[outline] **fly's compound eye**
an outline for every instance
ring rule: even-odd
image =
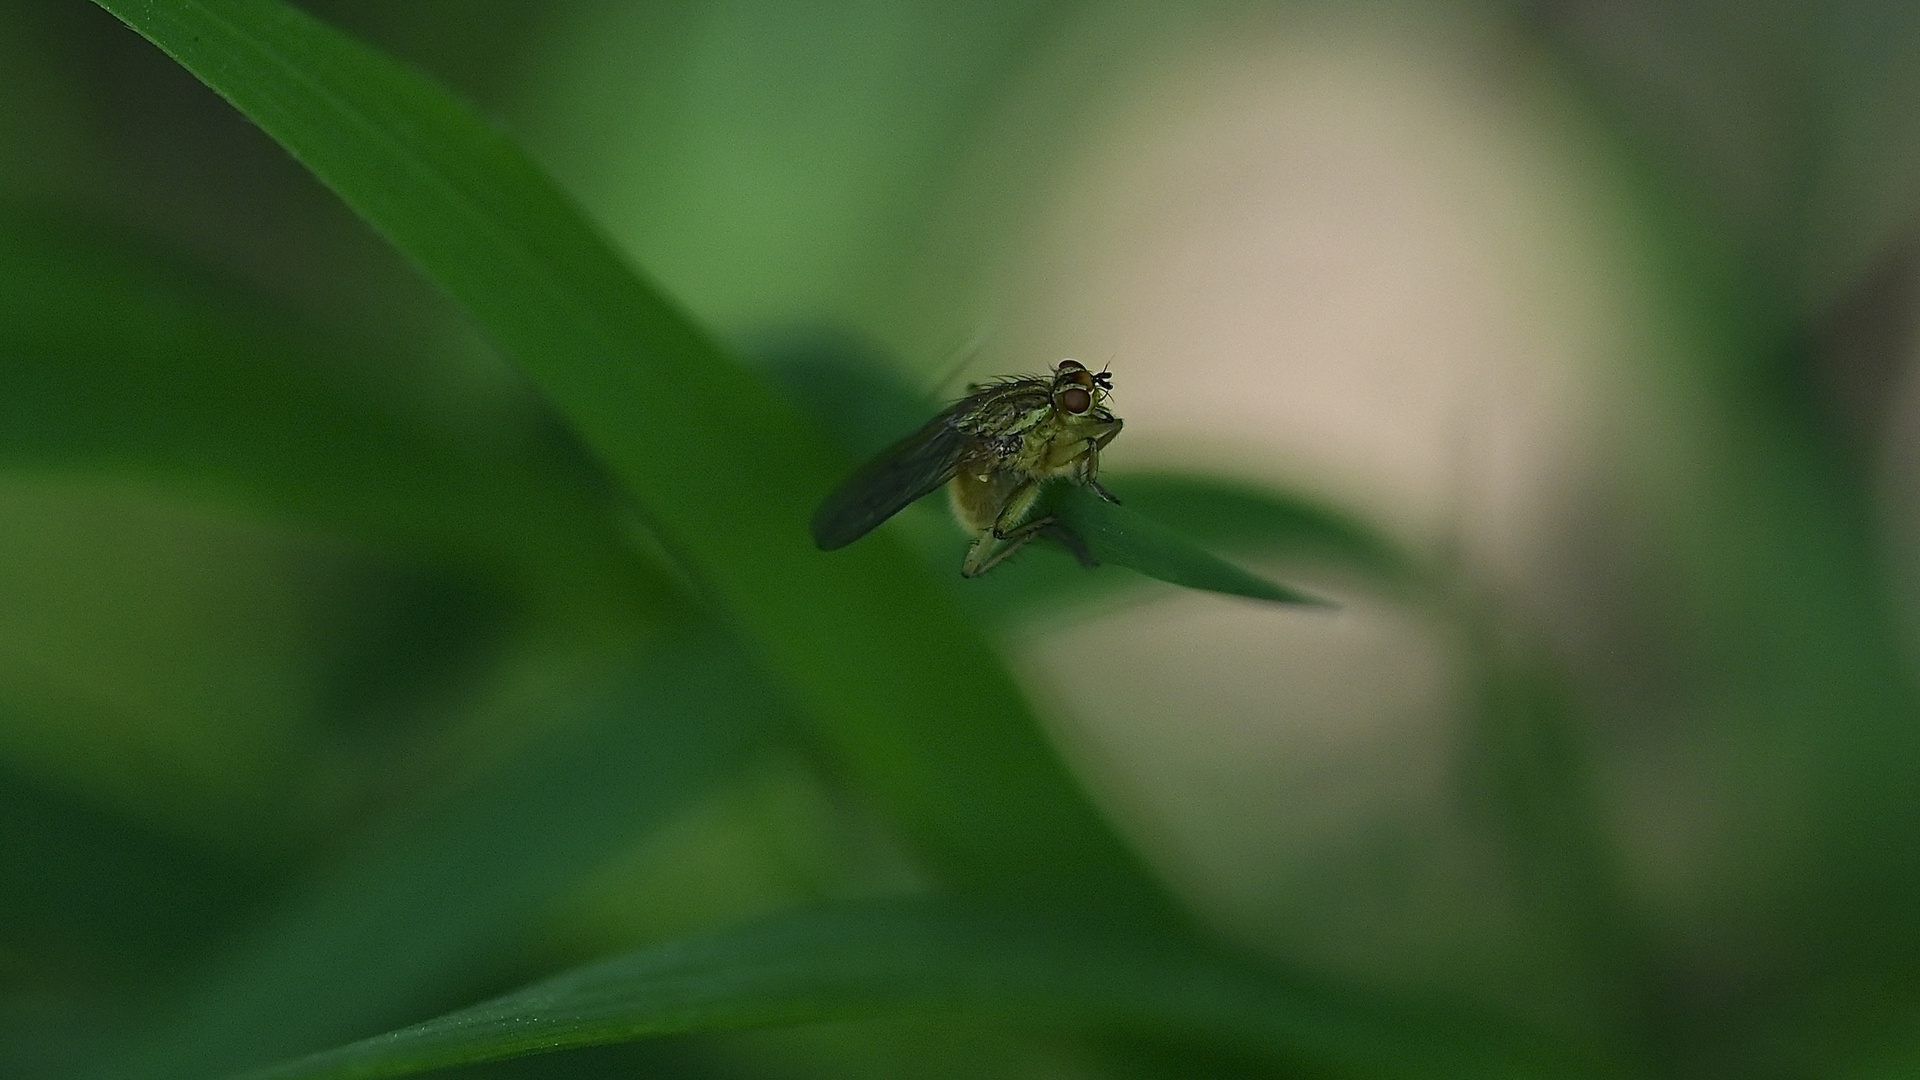
[[[1072,386],[1060,392],[1058,397],[1059,405],[1069,413],[1075,415],[1085,414],[1092,407],[1092,396],[1089,390],[1078,386]]]

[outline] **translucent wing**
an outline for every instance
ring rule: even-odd
[[[970,442],[974,439],[955,425],[958,409],[948,409],[919,430],[882,451],[855,472],[824,500],[811,522],[811,535],[822,550],[834,550],[853,542],[914,501],[948,482],[955,474]]]

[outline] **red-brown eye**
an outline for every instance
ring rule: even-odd
[[[1068,388],[1060,393],[1059,400],[1061,407],[1071,414],[1078,415],[1086,413],[1092,406],[1092,397],[1089,391],[1076,386]]]

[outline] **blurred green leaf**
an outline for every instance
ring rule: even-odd
[[[10,770],[0,771],[0,881],[0,921],[7,950],[49,964],[71,964],[75,955],[110,964],[116,973],[176,965],[200,943],[267,895],[272,875],[261,865],[169,835],[150,824]]]
[[[586,967],[466,1010],[256,1074],[256,1080],[374,1080],[463,1063],[654,1036],[915,1012],[969,1016],[1019,1024],[1060,1024],[1213,1043],[1258,1053],[1310,1074],[1386,1077],[1572,1077],[1604,1074],[1602,1063],[1578,1050],[1450,1009],[1409,1010],[1295,985],[1232,959],[1187,945],[1094,934],[1053,922],[975,913],[926,902],[891,902],[822,909],[682,941]]]
[[[1621,861],[1604,812],[1589,717],[1569,681],[1538,643],[1521,639],[1486,611],[1464,613],[1470,700],[1463,727],[1461,781],[1467,803],[1498,845],[1500,873],[1519,897],[1542,942],[1531,959],[1561,993],[1570,990],[1584,1030],[1628,1053],[1648,1051],[1651,991],[1658,978],[1649,937],[1619,872]]]
[[[925,286],[915,267],[941,232],[936,221],[969,162],[974,137],[1027,63],[1056,43],[1061,26],[1082,14],[1078,0],[816,0],[802,8],[776,0],[628,3],[623,0],[576,0],[574,12],[550,43],[551,79],[531,91],[536,117],[522,125],[536,152],[626,250],[644,252],[647,268],[708,325],[727,333],[758,330],[770,319],[823,316],[863,326],[898,325],[901,299]]]
[[[543,439],[537,416],[433,408],[379,378],[367,346],[302,333],[259,298],[97,224],[70,217],[0,214],[0,366],[8,391],[0,401],[0,468],[74,471],[135,482],[196,499],[217,499],[452,565],[567,602],[576,620],[583,609],[613,608],[628,620],[662,592],[656,573],[634,558],[606,483],[570,449]]]
[[[824,327],[810,327],[762,335],[746,344],[744,357],[788,393],[814,419],[823,433],[846,458],[861,462],[923,424],[943,406],[938,397],[912,385],[904,371],[883,352],[853,334]]]
[[[0,68],[10,73],[0,89],[0,199],[41,198],[70,190],[97,149],[92,143],[99,135],[86,125],[88,97],[84,74],[65,51],[69,31],[74,22],[73,8],[54,5],[9,2],[0,4]]]
[[[442,995],[490,975],[520,948],[529,922],[552,899],[740,765],[749,750],[785,721],[778,695],[727,640],[710,633],[688,633],[682,641],[651,651],[554,703],[563,713],[551,734],[485,779],[390,817],[234,946],[225,960],[200,976],[181,1001],[160,1018],[150,1042],[108,1070],[107,1075],[183,1077],[216,1074],[349,1039],[449,1004]]]
[[[1811,1060],[1833,1061],[1907,1023],[1920,994],[1920,935],[1911,914],[1920,894],[1920,821],[1910,793],[1920,754],[1920,692],[1894,612],[1873,454],[1894,373],[1911,364],[1912,224],[1920,196],[1912,167],[1920,26],[1911,4],[1779,0],[1764,4],[1566,4],[1543,11],[1566,68],[1585,83],[1586,105],[1612,125],[1627,178],[1628,219],[1647,243],[1657,334],[1627,360],[1646,388],[1618,463],[1637,504],[1606,508],[1608,597],[1585,612],[1599,681],[1597,728],[1636,733],[1642,758],[1664,757],[1663,796],[1676,804],[1697,799],[1716,834],[1693,852],[1717,861],[1688,884],[1684,912],[1658,927],[1663,994],[1647,1004],[1653,1032],[1674,1071],[1795,1071]]]
[[[1912,5],[1884,0],[1779,0],[1742,4],[1689,0],[1656,3],[1578,0],[1541,7],[1544,25],[1573,70],[1592,85],[1592,102],[1647,152],[1694,213],[1732,239],[1757,279],[1796,299],[1803,317],[1831,306],[1910,236],[1920,196],[1920,14]]]
[[[813,550],[805,527],[814,505],[845,467],[767,386],[730,361],[672,305],[641,281],[524,155],[439,88],[284,4],[263,0],[101,1],[239,107],[426,270],[514,357],[637,499],[659,539],[794,689],[829,741],[950,879],[965,886],[1071,903],[1165,911],[1168,903],[1067,776],[999,662],[901,551],[883,539],[829,556]]]

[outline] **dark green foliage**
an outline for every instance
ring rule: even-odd
[[[892,277],[943,225],[945,177],[971,140],[1008,123],[1006,86],[1039,70],[1068,85],[1055,128],[1109,84],[1063,42],[1071,29],[1118,52],[1173,50],[1186,24],[1239,25],[1237,4],[1152,13],[1120,3],[828,3],[803,15],[774,2],[103,0],[0,0],[0,812],[0,1075],[333,1080],[414,1075],[780,1077],[1592,1076],[1907,1075],[1920,1061],[1920,703],[1881,459],[1920,309],[1920,20],[1899,3],[1553,3],[1419,16],[1470,23],[1575,103],[1628,221],[1658,345],[1618,362],[1648,397],[1559,550],[1576,552],[1558,637],[1500,604],[1470,567],[1417,549],[1322,498],[1196,473],[1103,470],[1119,507],[1059,484],[1044,504],[1088,544],[1096,570],[1041,541],[978,581],[958,577],[964,540],[932,497],[841,552],[814,551],[805,522],[838,477],[939,409],[941,393],[853,334],[701,322],[645,273],[675,257],[701,314],[902,307]],[[1385,607],[1447,636],[1459,686],[1445,807],[1426,835],[1354,835],[1349,853],[1287,884],[1290,911],[1402,886],[1392,852],[1433,851],[1509,924],[1521,965],[1468,975],[1326,976],[1220,940],[1124,840],[1045,735],[1003,649],[1049,619],[1173,595],[1178,587],[1282,604],[1303,622]],[[640,44],[582,84],[624,86],[647,209],[617,226],[639,270],[491,115],[545,136],[518,108],[568,34],[619,24]],[[808,167],[733,187],[701,169],[756,156],[774,141]],[[1648,852],[1710,852],[1714,868],[1664,892]],[[1073,691],[1099,702],[1099,642],[1084,642]],[[711,204],[734,234],[686,232],[675,215]],[[741,237],[780,221],[823,253]],[[1432,902],[1436,938],[1483,916]],[[992,191],[1046,171],[1015,161]]]
[[[261,1080],[324,1080],[404,1076],[439,1066],[648,1036],[909,1012],[972,1014],[1025,1025],[1071,1023],[1106,1031],[1202,1039],[1298,1068],[1375,1075],[1584,1076],[1599,1066],[1553,1044],[1456,1011],[1406,1012],[1380,1001],[1356,1004],[1178,941],[1092,935],[1069,922],[986,915],[918,902],[850,907],[800,914],[597,964],[440,1019],[259,1074]]]
[[[321,875],[247,936],[176,1012],[164,1016],[151,1041],[110,1071],[116,1075],[201,1075],[227,1072],[354,1037],[443,1004],[445,987],[477,984],[512,959],[513,943],[551,898],[553,882],[575,880],[738,769],[749,748],[777,733],[782,705],[730,641],[690,628],[683,642],[641,653],[569,689],[557,728],[538,745],[522,748],[505,772],[390,815],[379,829],[332,858]]]

